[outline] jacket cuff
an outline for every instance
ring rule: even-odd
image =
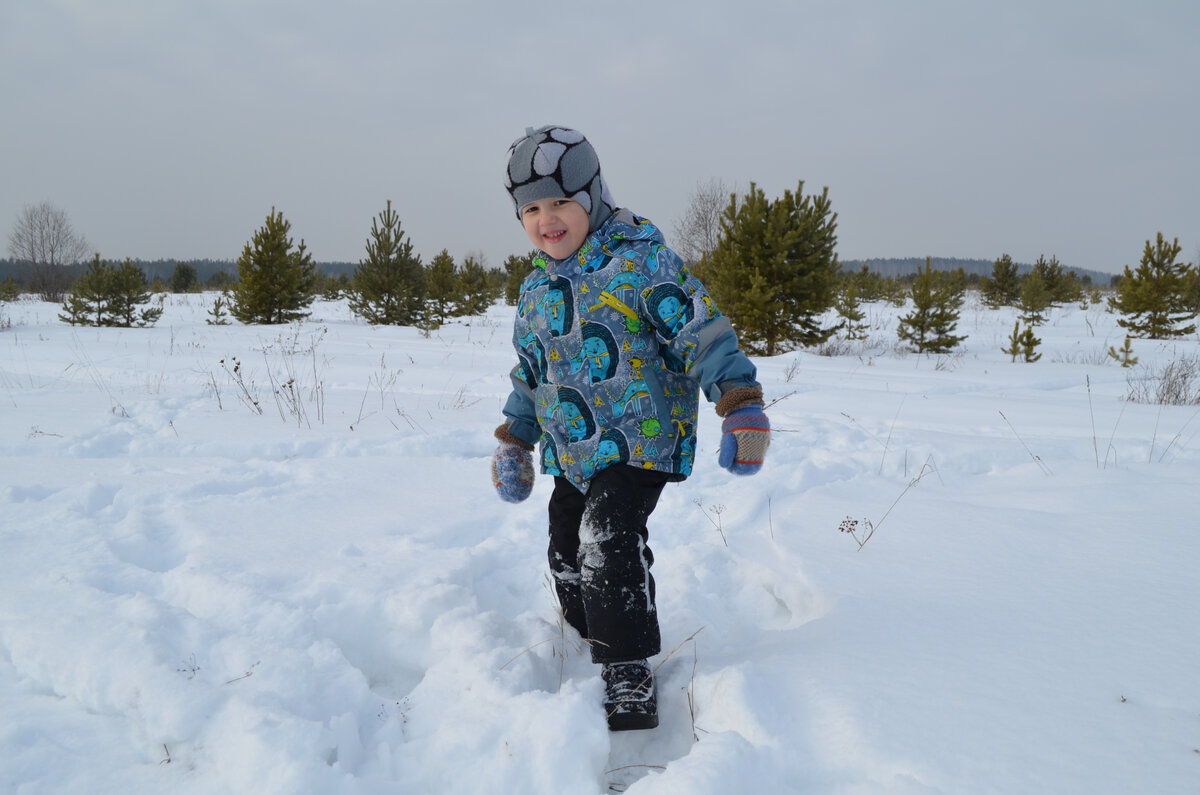
[[[734,411],[747,405],[764,403],[763,393],[761,387],[737,387],[723,394],[716,404],[715,411],[720,417],[725,417]]]
[[[508,427],[507,422],[497,427],[494,432],[494,437],[498,440],[503,443],[514,445],[526,451],[532,451],[534,446],[512,434]]]

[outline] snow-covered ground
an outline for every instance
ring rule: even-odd
[[[958,329],[970,337],[956,355],[925,357],[895,351],[896,308],[870,304],[871,339],[833,358],[800,351],[758,361],[776,433],[766,468],[755,478],[735,479],[716,466],[719,421],[703,417],[695,477],[668,489],[650,524],[665,648],[659,672],[662,724],[655,732],[608,733],[598,672],[558,623],[545,571],[545,477],[526,503],[510,507],[492,493],[487,470],[512,362],[509,307],[425,336],[413,329],[367,327],[339,303],[317,303],[308,322],[277,327],[207,326],[211,296],[171,296],[155,329],[75,329],[57,321],[58,306],[25,301],[4,305],[0,350],[0,790],[18,793],[785,793],[1194,793],[1200,790],[1200,420],[1197,408],[1127,402],[1131,379],[1151,378],[1171,361],[1200,352],[1200,342],[1133,342],[1140,366],[1125,370],[1104,353],[1124,336],[1103,308],[1060,307],[1040,330],[1042,361],[1015,364],[1002,351],[1015,315],[966,305]]]

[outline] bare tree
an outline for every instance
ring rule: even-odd
[[[14,261],[29,268],[31,272],[30,289],[47,301],[62,302],[70,281],[64,268],[86,258],[89,252],[89,245],[84,237],[73,229],[66,212],[44,200],[36,205],[26,205],[19,214],[9,237],[9,254]]]
[[[706,182],[698,183],[690,198],[688,207],[683,217],[675,223],[673,247],[685,261],[692,263],[700,261],[705,254],[715,249],[720,235],[720,219],[729,202],[733,190],[718,178],[711,178]]]

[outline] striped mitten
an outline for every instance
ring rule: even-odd
[[[727,415],[722,424],[722,435],[718,459],[720,466],[738,475],[752,475],[760,470],[770,442],[770,424],[764,412],[762,404],[752,403],[738,408]]]

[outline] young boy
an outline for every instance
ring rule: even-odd
[[[586,640],[606,684],[605,708],[611,730],[648,729],[658,725],[654,677],[646,659],[661,650],[646,522],[667,482],[684,480],[691,472],[695,447],[699,388],[724,419],[718,463],[738,475],[759,471],[770,435],[755,367],[740,350],[732,326],[651,222],[616,207],[603,180],[595,150],[581,133],[558,125],[527,130],[509,149],[505,184],[529,239],[541,253],[521,287],[513,338],[518,358],[492,464],[492,481],[503,500],[516,503],[530,496],[533,480],[532,450],[540,444],[541,471],[556,478],[549,504],[549,563],[564,618]]]

